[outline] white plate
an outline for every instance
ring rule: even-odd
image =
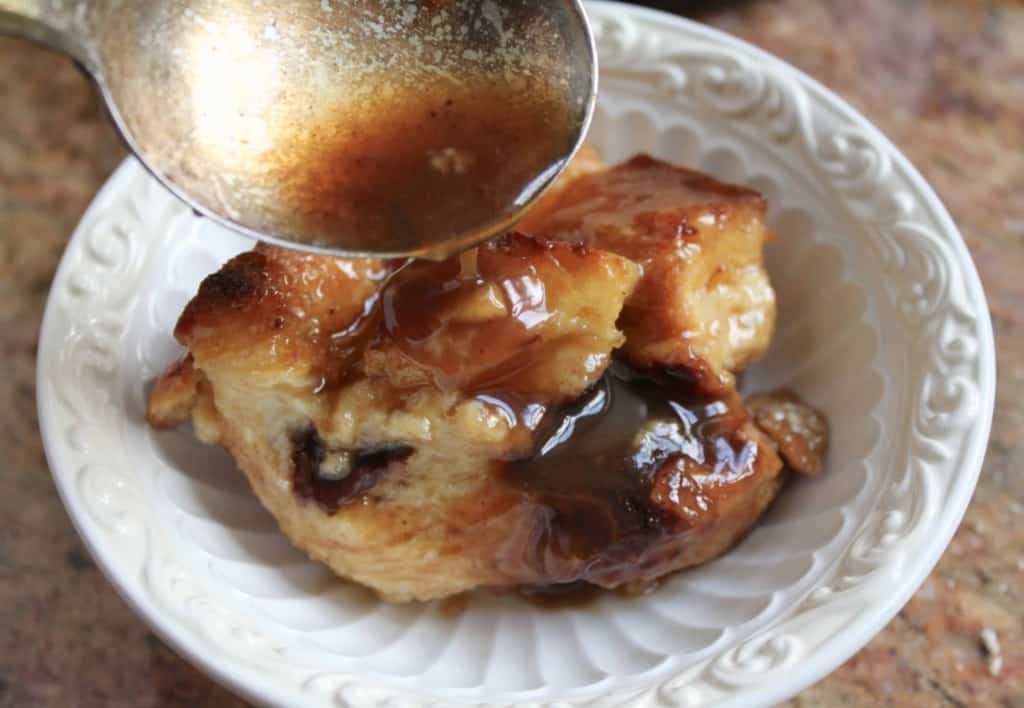
[[[388,606],[335,578],[288,545],[223,452],[197,444],[188,431],[155,435],[142,419],[147,385],[179,352],[170,335],[175,319],[203,276],[250,243],[193,216],[130,160],[121,167],[92,204],[67,248],[48,303],[39,353],[39,410],[51,468],[69,513],[111,581],[167,640],[204,669],[258,703],[312,706],[427,706],[465,703],[621,706],[747,705],[775,703],[820,678],[857,650],[893,616],[935,564],[961,517],[975,485],[989,430],[994,393],[994,348],[984,295],[967,250],[935,195],[899,152],[863,118],[814,81],[746,44],[692,22],[626,6],[598,2],[590,5],[599,40],[603,87],[592,139],[614,161],[643,149],[761,189],[771,201],[770,221],[781,237],[769,249],[769,266],[780,297],[780,324],[770,356],[748,378],[751,389],[788,384],[829,413],[835,437],[824,477],[788,488],[763,522],[740,546],[716,562],[674,577],[653,594],[632,600],[609,596],[587,609],[544,611],[515,599],[477,598],[459,615],[434,605]]]

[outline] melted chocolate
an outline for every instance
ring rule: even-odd
[[[542,424],[537,448],[531,457],[506,464],[501,475],[505,483],[525,493],[540,510],[541,528],[533,532],[535,548],[524,548],[527,564],[546,576],[555,576],[565,582],[596,577],[622,564],[637,561],[653,539],[685,528],[690,521],[652,503],[652,486],[657,472],[664,464],[684,457],[704,466],[725,481],[744,473],[732,467],[749,467],[750,457],[738,453],[745,446],[735,433],[747,416],[736,395],[724,398],[705,385],[688,369],[635,370],[617,361],[596,385],[568,408],[549,415]]]
[[[405,461],[414,450],[407,446],[370,450],[333,452],[333,454],[347,456],[350,468],[343,474],[328,476],[323,469],[329,453],[316,429],[311,427],[292,436],[293,492],[302,499],[316,501],[326,514],[333,515],[342,507],[365,498],[367,494],[385,474],[392,463]]]

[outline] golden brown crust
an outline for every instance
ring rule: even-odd
[[[156,382],[150,393],[147,406],[147,422],[156,429],[170,429],[188,420],[197,401],[202,373],[195,368],[193,356],[189,354],[171,366]]]
[[[747,404],[757,425],[777,446],[781,455],[792,469],[806,476],[815,476],[821,471],[829,440],[829,431],[827,419],[821,412],[803,402],[792,391],[782,390],[769,393],[759,394],[749,398]]]
[[[363,313],[366,301],[379,289],[392,267],[388,263],[374,260],[342,259],[302,253],[261,245],[230,260],[222,269],[205,279],[179,320],[174,333],[178,341],[188,348],[200,369],[227,365],[257,377],[287,372],[287,382],[300,386],[315,385],[322,379],[332,380],[342,375],[354,359],[345,353],[359,354],[361,331],[340,337]]]
[[[624,354],[640,367],[664,362],[688,366],[703,359],[719,374],[739,370],[764,353],[774,326],[775,308],[774,294],[762,265],[762,247],[769,233],[764,223],[767,203],[756,191],[724,183],[705,175],[641,155],[619,166],[585,174],[558,191],[555,202],[546,206],[543,220],[530,223],[540,237],[580,243],[622,255],[643,267],[643,278],[626,305],[621,322],[627,338]]]

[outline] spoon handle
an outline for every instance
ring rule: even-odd
[[[84,39],[87,35],[88,17],[91,3],[85,0],[70,3],[66,0],[0,0],[0,34],[7,34],[32,40],[70,56],[89,68],[91,64]]]

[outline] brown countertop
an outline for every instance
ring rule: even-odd
[[[840,93],[884,130],[909,156],[942,197],[961,228],[987,288],[997,339],[999,382],[995,422],[981,483],[963,524],[935,572],[886,630],[835,673],[794,700],[792,706],[1024,706],[1024,5],[1018,0],[832,0],[816,3],[788,0],[708,1],[664,0],[647,3],[682,12],[738,35],[795,64]],[[176,656],[139,621],[93,565],[66,516],[51,482],[38,433],[34,400],[35,348],[45,296],[63,244],[89,201],[124,153],[85,82],[69,62],[18,41],[0,38],[0,231],[23,237],[0,239],[0,437],[6,460],[0,490],[0,706],[226,706],[244,705]],[[1001,649],[999,661],[982,646],[983,629],[996,633]]]

